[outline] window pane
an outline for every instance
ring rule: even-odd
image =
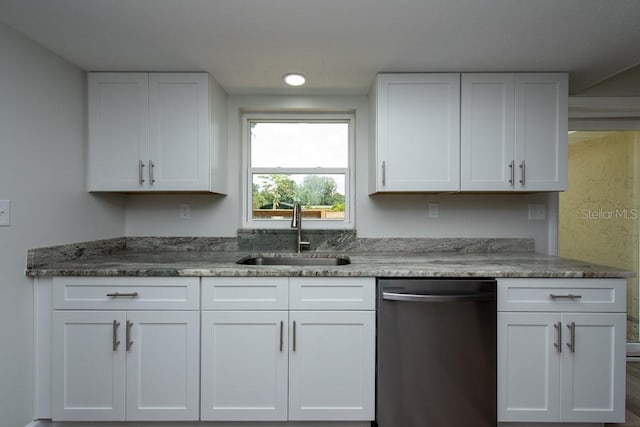
[[[345,174],[253,174],[252,219],[281,219],[290,218],[294,202],[298,201],[302,206],[302,214],[304,219],[345,220]]]
[[[294,167],[298,168],[321,167],[337,167],[344,168],[348,167],[348,153],[349,127],[348,123],[330,123],[318,122],[304,123],[298,122],[294,123],[250,122],[251,167]]]

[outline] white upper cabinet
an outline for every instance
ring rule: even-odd
[[[568,82],[566,73],[465,73],[461,74],[382,74],[378,75],[371,94],[372,145],[370,149],[370,193],[390,192],[507,191],[561,191],[566,189],[567,165]]]
[[[460,75],[456,73],[439,74],[423,73],[414,74],[379,74],[374,85],[372,100],[373,145],[370,153],[372,165],[372,172],[370,180],[370,193],[385,192],[457,191],[459,187],[459,132],[460,110]]]
[[[191,191],[224,193],[226,189],[226,94],[207,73],[89,73],[89,191]]]
[[[567,156],[568,144],[567,140],[568,120],[568,78],[566,73],[544,74],[515,74],[515,158],[517,170],[515,188],[524,191],[562,191],[567,189]]]
[[[462,74],[461,103],[461,189],[471,191],[484,191],[488,190],[507,191],[513,189],[511,173],[515,163],[515,125],[514,102],[515,84],[513,74]]]
[[[148,99],[148,76],[144,73],[90,73],[88,79],[89,103],[89,191],[110,190],[124,190],[133,191],[146,189],[146,174],[142,169],[146,164],[148,155],[149,137],[148,116],[149,112]]]
[[[149,156],[149,184],[151,188],[157,187],[166,190],[203,189],[208,188],[209,174],[209,146],[210,136],[208,82],[209,78],[207,74],[170,74],[158,73],[149,75],[149,133],[150,137]]]
[[[490,73],[486,74],[463,74],[461,95],[461,191],[560,191],[566,189],[567,164],[567,108],[568,90],[567,75],[559,73],[514,74],[510,73]]]

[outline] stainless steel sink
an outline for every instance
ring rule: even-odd
[[[268,265],[303,266],[340,266],[350,264],[351,262],[348,256],[338,255],[326,255],[322,254],[308,255],[298,255],[284,254],[282,255],[268,255],[248,256],[236,261],[237,264],[248,265]]]

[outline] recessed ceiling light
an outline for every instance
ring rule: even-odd
[[[300,86],[306,83],[306,77],[302,74],[298,73],[288,73],[283,76],[283,80],[289,85],[292,86]]]

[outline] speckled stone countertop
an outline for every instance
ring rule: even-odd
[[[632,277],[633,273],[624,270],[530,252],[506,252],[494,253],[444,252],[422,253],[400,252],[335,252],[349,257],[352,264],[340,266],[262,266],[240,265],[235,262],[252,253],[240,251],[115,251],[111,253],[90,255],[71,260],[54,260],[47,264],[28,267],[27,276],[40,277],[57,276],[296,276],[343,277],[505,277],[524,278],[528,277],[567,278],[619,278]],[[292,255],[280,252],[272,254],[277,256]],[[329,256],[326,251],[315,256]],[[314,256],[314,253],[307,253],[303,256]]]

